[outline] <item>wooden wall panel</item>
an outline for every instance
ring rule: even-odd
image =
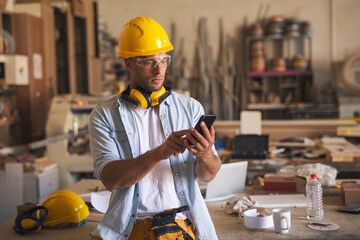
[[[46,81],[44,79],[44,49],[43,26],[43,22],[42,18],[35,17],[27,14],[17,13],[14,16],[14,22],[15,36],[17,48],[16,53],[28,56],[29,68],[29,86],[16,86],[16,105],[20,115],[22,130],[22,142],[25,143],[43,138],[45,133],[45,126],[47,117],[48,105],[48,98]],[[38,62],[33,61],[37,57]]]
[[[43,20],[40,18],[33,17],[29,15],[28,17],[29,37],[29,64],[32,74],[30,77],[31,80],[29,85],[30,89],[31,118],[32,118],[31,131],[34,138],[40,138],[44,135],[45,131],[45,127],[47,116],[47,99],[46,82],[44,78],[44,51],[43,24]],[[40,78],[35,78],[35,71],[38,64],[40,64],[41,76]],[[36,63],[35,62],[35,54],[41,55],[41,63]]]

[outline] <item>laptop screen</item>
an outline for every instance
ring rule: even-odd
[[[230,198],[239,193],[243,192],[245,188],[247,171],[248,162],[246,161],[222,164],[220,169],[215,178],[207,184],[206,194],[205,199],[206,202],[213,201],[217,201],[226,199]]]

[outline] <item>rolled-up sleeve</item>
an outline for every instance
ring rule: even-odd
[[[118,153],[116,144],[111,136],[112,131],[103,108],[99,103],[93,110],[90,116],[89,121],[90,147],[91,153],[93,158],[94,174],[95,178],[101,179],[101,175],[104,168],[109,162],[115,160],[121,159]]]

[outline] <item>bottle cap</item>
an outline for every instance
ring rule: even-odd
[[[317,174],[311,174],[311,179],[317,179]]]

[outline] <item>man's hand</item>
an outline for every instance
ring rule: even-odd
[[[183,153],[186,149],[185,142],[184,144],[183,136],[189,132],[189,130],[182,130],[180,131],[174,132],[167,138],[165,142],[158,147],[158,152],[162,159],[166,159],[170,157],[172,155],[177,156],[181,153]]]
[[[193,128],[190,128],[188,133],[186,133],[186,138],[184,141],[186,148],[193,154],[197,157],[197,162],[195,168],[196,175],[201,179],[207,182],[211,181],[216,175],[221,165],[221,160],[216,156],[214,154],[212,150],[212,146],[215,141],[215,130],[212,125],[210,132],[203,121],[200,125],[202,129],[204,136],[203,136]],[[194,145],[194,147],[191,147],[190,144]]]
[[[187,141],[185,141],[185,145],[187,149],[197,157],[205,157],[210,154],[212,155],[213,153],[211,149],[211,148],[215,141],[215,131],[213,127],[210,128],[210,132],[209,130],[204,122],[200,122],[202,123],[200,125],[204,135],[202,135],[197,131],[193,128],[190,128],[188,133],[186,133],[186,137]],[[190,145],[191,144],[195,147],[191,147]]]

